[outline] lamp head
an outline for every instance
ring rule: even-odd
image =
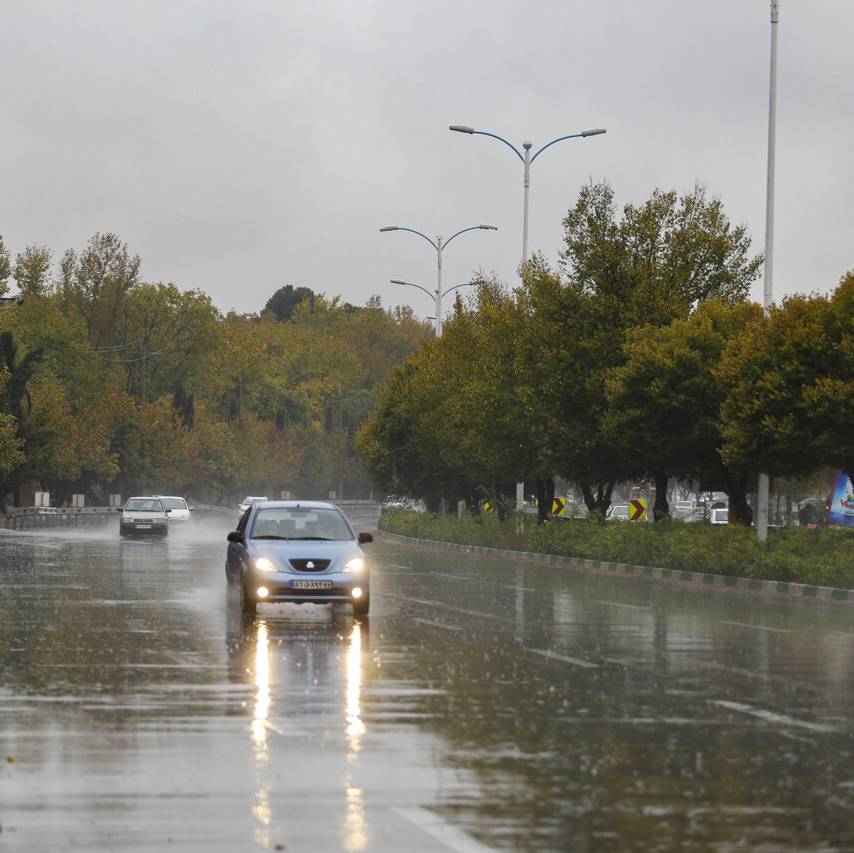
[[[486,224],[481,224],[477,227],[482,230],[498,230],[497,226]]]
[[[449,125],[449,130],[463,133],[472,134],[475,132],[474,128],[469,126],[459,125]]]
[[[581,137],[586,137],[595,135],[606,134],[606,128],[594,128],[581,131]]]
[[[399,226],[393,225],[395,226],[385,226],[380,228],[379,231],[382,232],[386,232],[395,231],[399,229]]]

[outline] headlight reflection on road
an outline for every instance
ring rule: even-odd
[[[349,647],[347,657],[347,675],[346,708],[347,731],[349,749],[354,753],[359,751],[359,739],[366,729],[361,719],[360,694],[362,676],[361,663],[361,628],[359,624],[354,624],[349,640]]]
[[[269,782],[264,778],[264,771],[269,761],[269,754],[267,742],[267,724],[270,708],[270,653],[267,626],[263,622],[257,625],[257,635],[255,661],[255,682],[256,692],[254,714],[251,726],[251,736],[254,745],[257,787],[252,812],[260,825],[255,831],[255,841],[259,846],[269,847],[271,843],[270,826],[272,815],[269,796],[270,790]]]
[[[365,731],[365,726],[361,718],[361,708],[360,695],[362,679],[362,645],[361,626],[354,623],[349,639],[346,661],[346,730],[348,745],[347,761],[349,765],[345,780],[346,788],[346,812],[344,828],[344,849],[348,851],[361,851],[367,848],[367,831],[362,788],[354,781],[354,772],[358,771],[355,764],[360,748],[360,740]]]

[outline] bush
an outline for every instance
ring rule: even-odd
[[[767,545],[757,543],[755,530],[734,525],[720,526],[669,520],[657,524],[607,523],[594,519],[560,522],[552,521],[540,526],[526,518],[523,533],[518,533],[514,520],[502,523],[493,515],[461,519],[424,513],[401,511],[381,518],[381,529],[405,536],[466,544],[698,572],[705,572],[757,579],[777,580],[854,589],[854,535],[848,530],[832,528],[815,529],[795,528],[771,531]]]

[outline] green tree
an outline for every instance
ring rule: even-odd
[[[11,265],[9,253],[2,235],[0,235],[0,297],[8,292],[8,282],[11,272]]]
[[[28,246],[20,253],[16,257],[13,274],[21,294],[25,297],[42,297],[47,294],[49,286],[49,278],[51,263],[51,252],[49,248],[43,245],[38,244]]]
[[[305,287],[295,287],[291,285],[287,285],[278,289],[269,299],[264,308],[264,313],[270,312],[279,322],[286,322],[291,320],[297,307],[304,301],[313,302],[316,296],[312,289]]]
[[[729,494],[733,520],[749,523],[750,517],[746,500],[744,476],[725,467],[720,457],[721,435],[721,407],[726,393],[715,375],[728,342],[761,317],[761,307],[745,302],[732,306],[717,300],[709,300],[688,318],[676,320],[666,327],[642,326],[629,330],[625,347],[625,363],[611,370],[606,378],[607,408],[603,421],[608,439],[620,453],[623,469],[635,478],[653,477],[656,488],[654,516],[657,521],[668,515],[667,484],[671,476],[699,480],[706,488],[724,490]]]

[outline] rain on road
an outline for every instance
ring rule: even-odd
[[[356,623],[347,611],[309,605],[260,607],[257,617],[244,617],[225,591],[223,530],[203,528],[165,541],[119,541],[115,532],[4,534],[0,544],[0,849],[113,851],[374,850],[395,851],[767,849],[771,850],[854,849],[854,618],[845,606],[782,601],[707,592],[381,542],[366,547],[373,570],[371,622]]]

